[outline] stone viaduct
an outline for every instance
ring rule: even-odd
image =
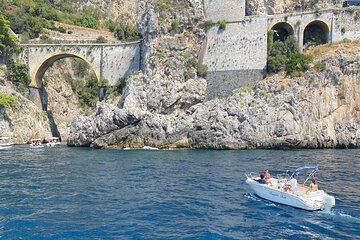
[[[107,79],[110,85],[114,85],[121,77],[125,77],[135,71],[138,71],[140,67],[140,42],[135,42],[131,43],[111,44],[22,44],[24,50],[21,56],[22,60],[28,65],[31,79],[30,87],[40,88],[42,85],[42,79],[47,69],[55,62],[60,59],[70,57],[79,58],[87,62],[95,73],[98,79],[102,78]]]
[[[98,79],[103,78],[107,80],[110,85],[115,85],[120,78],[125,77],[140,69],[140,40],[139,42],[112,44],[22,44],[24,50],[20,56],[23,62],[27,64],[31,80],[29,87],[32,100],[45,111],[47,111],[47,95],[43,85],[43,77],[47,69],[55,62],[63,58],[72,57],[78,58],[86,61],[94,72]]]
[[[207,34],[207,39],[203,46],[203,49],[200,60],[207,65],[209,70],[207,78],[208,85],[207,92],[208,98],[223,97],[231,94],[233,90],[241,86],[254,84],[255,81],[263,78],[266,70],[267,52],[267,34],[270,29],[275,31],[274,40],[282,40],[290,35],[294,35],[298,42],[301,51],[306,43],[314,42],[321,44],[332,43],[347,39],[355,40],[360,38],[360,20],[356,19],[355,14],[360,14],[360,9],[356,7],[324,10],[276,15],[252,16],[245,16],[245,0],[204,0],[207,19],[215,22],[219,20],[227,20],[227,25],[225,30],[221,30],[216,26],[212,27]],[[216,11],[216,9],[224,9],[221,11]]]

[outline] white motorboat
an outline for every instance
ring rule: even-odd
[[[42,145],[41,140],[40,138],[37,138],[29,140],[31,141],[30,146],[32,149],[39,149],[44,147],[44,145]]]
[[[308,180],[312,177],[313,179],[315,173],[318,169],[318,167],[307,166],[296,169],[290,177],[287,173],[286,175],[281,175],[276,178],[271,178],[271,184],[263,184],[259,182],[260,177],[254,177],[251,173],[246,175],[246,182],[255,193],[257,195],[262,198],[278,203],[291,206],[293,207],[311,211],[322,210],[328,211],[335,206],[335,197],[328,195],[325,191],[321,190],[312,191],[307,187],[305,185]],[[296,180],[295,180],[298,175],[306,170],[311,171],[306,179],[303,184],[297,184]],[[295,186],[294,191],[288,190],[287,185],[290,182],[296,182]]]
[[[47,144],[46,145],[51,147],[54,146],[61,144],[60,143],[60,141],[58,137],[51,137]]]
[[[4,150],[11,149],[13,147],[14,143],[12,142],[10,137],[0,137],[0,150]]]

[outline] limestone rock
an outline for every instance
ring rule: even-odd
[[[360,52],[360,45],[346,51],[324,50],[325,54],[314,61],[324,61],[330,65],[323,71],[311,70],[302,77],[289,79],[281,75],[274,75],[258,83],[251,89],[246,87],[235,90],[233,95],[225,99],[217,99],[197,102],[194,98],[190,97],[189,106],[173,105],[178,110],[166,112],[171,106],[170,96],[176,98],[178,91],[162,95],[155,89],[151,90],[151,85],[145,81],[139,81],[136,86],[129,84],[129,93],[123,100],[122,109],[107,105],[99,104],[97,113],[86,120],[81,118],[74,122],[72,126],[72,142],[77,146],[90,144],[94,147],[113,147],[118,148],[151,146],[161,148],[184,147],[222,149],[285,148],[307,148],[360,147],[360,94],[358,94],[360,72],[355,62],[360,62],[360,57],[352,52]],[[153,79],[153,86],[162,87],[161,79]],[[128,97],[130,102],[139,107],[133,108],[127,102]],[[182,92],[178,95],[183,98],[189,93]],[[182,81],[171,83],[184,86]],[[133,96],[148,96],[138,98]],[[163,109],[157,112],[156,108]]]

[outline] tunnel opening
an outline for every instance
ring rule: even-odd
[[[318,45],[327,44],[329,41],[329,28],[327,24],[322,21],[316,20],[307,25],[304,30],[303,45],[305,46],[314,45]]]
[[[284,41],[290,36],[294,34],[294,31],[291,25],[285,22],[280,22],[276,24],[270,29],[274,31],[274,36],[273,41]]]

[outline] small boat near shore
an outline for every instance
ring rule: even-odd
[[[41,139],[39,138],[35,138],[37,139],[31,139],[30,148],[35,149],[39,149],[44,148],[44,145],[41,143]]]
[[[14,144],[11,139],[10,137],[0,137],[0,150],[7,150],[12,148]]]
[[[246,174],[246,182],[255,193],[257,195],[262,198],[278,203],[291,206],[293,207],[310,211],[322,210],[326,211],[330,211],[331,208],[335,206],[335,197],[328,195],[324,190],[309,191],[309,188],[305,184],[312,176],[313,178],[315,173],[318,169],[318,167],[306,166],[296,169],[290,177],[288,174],[279,175],[277,178],[270,178],[271,184],[264,184],[260,182],[260,177],[256,177],[252,176],[252,173]],[[303,184],[297,184],[296,180],[296,191],[288,191],[287,187],[289,182],[297,176],[304,171],[311,171],[306,179]]]
[[[55,146],[60,144],[60,141],[58,137],[51,137],[49,141],[47,141],[49,142],[45,144],[50,147]]]

